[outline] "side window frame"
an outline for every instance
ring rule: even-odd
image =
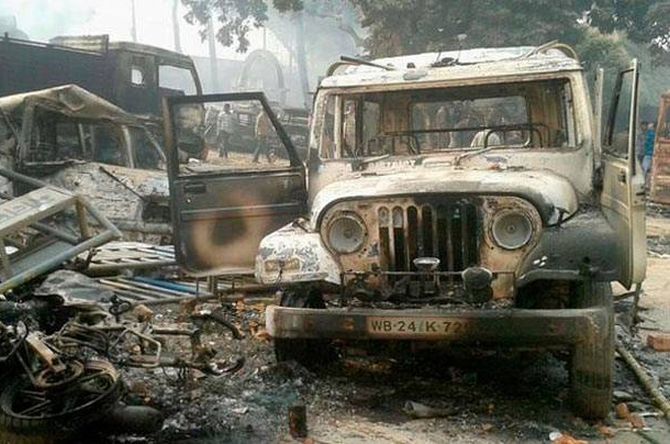
[[[132,153],[130,151],[130,147],[126,138],[124,128],[109,122],[99,122],[91,127],[92,134],[102,129],[110,132],[113,136],[118,144],[119,144],[118,149],[123,156],[121,164],[104,162],[96,157],[100,151],[100,145],[98,140],[95,140],[91,153],[91,161],[112,165],[126,167],[133,167]],[[93,137],[99,137],[97,134]]]
[[[179,169],[178,126],[175,120],[175,111],[179,106],[188,105],[203,105],[208,103],[246,101],[258,101],[269,120],[279,140],[286,150],[288,156],[289,164],[285,167],[279,167],[276,171],[287,170],[293,170],[297,168],[304,168],[304,165],[284,128],[279,121],[262,91],[218,94],[190,96],[180,96],[164,97],[163,102],[163,111],[166,149],[166,155],[168,159],[168,167],[170,176],[176,178],[200,177],[203,173],[184,173]],[[235,169],[225,170],[213,171],[213,174],[224,175],[247,174],[253,174],[264,170],[258,169]]]
[[[619,72],[615,84],[613,97],[609,109],[603,149],[606,154],[622,159],[627,160],[631,170],[631,174],[635,174],[636,165],[634,149],[637,131],[637,116],[638,112],[637,105],[637,100],[632,100],[638,96],[639,80],[639,64],[637,59],[634,59],[630,67]],[[629,73],[632,75],[631,84],[631,90],[628,92],[631,96],[628,112],[628,136],[626,142],[626,150],[621,151],[613,149],[613,143],[615,126],[615,122],[618,115],[622,97],[622,89],[624,82],[624,76]]]

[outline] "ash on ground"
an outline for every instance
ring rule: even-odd
[[[263,330],[263,306],[239,305],[215,309],[221,310],[245,332],[245,339],[238,341],[222,338],[220,345],[223,356],[245,356],[245,366],[235,374],[216,377],[172,370],[125,370],[125,378],[129,386],[128,402],[147,404],[158,408],[166,415],[165,425],[159,434],[145,439],[150,442],[208,443],[218,442],[294,442],[288,432],[287,410],[298,403],[306,405],[310,437],[319,442],[452,442],[547,442],[551,433],[561,432],[592,442],[631,442],[625,436],[658,435],[662,443],[669,429],[630,371],[619,358],[616,362],[615,403],[626,402],[632,412],[641,413],[646,420],[647,430],[633,430],[628,423],[614,417],[614,404],[610,417],[602,423],[590,423],[572,415],[569,407],[568,373],[565,367],[568,353],[491,351],[474,353],[464,350],[394,350],[370,355],[365,347],[348,348],[340,361],[315,373],[295,363],[276,364],[270,342]],[[631,303],[625,300],[617,304],[618,318],[624,320],[617,327],[618,339],[628,347],[669,396],[667,383],[670,378],[670,357],[647,349],[629,326]],[[156,316],[166,319],[178,319],[179,307],[165,306]]]

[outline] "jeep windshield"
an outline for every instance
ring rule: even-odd
[[[345,90],[322,91],[317,101],[323,119],[316,123],[315,138],[320,157],[326,159],[384,158],[390,156],[409,156],[452,151],[463,152],[494,148],[556,149],[576,146],[576,133],[572,97],[569,81],[564,79],[547,80],[459,87],[356,93],[349,93]]]

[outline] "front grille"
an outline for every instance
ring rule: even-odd
[[[415,257],[436,257],[440,259],[440,271],[460,271],[479,262],[479,218],[476,206],[464,199],[447,203],[436,204],[397,206],[381,206],[377,209],[381,255],[381,268],[386,271],[417,271],[412,262]]]

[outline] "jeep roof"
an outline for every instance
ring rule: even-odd
[[[333,74],[321,80],[320,88],[329,88],[380,85],[396,85],[400,88],[411,83],[427,83],[438,81],[461,80],[471,78],[497,78],[508,76],[547,74],[565,71],[582,70],[582,66],[573,50],[565,45],[552,42],[545,45],[534,47],[482,48],[457,51],[444,51],[377,59],[369,62],[380,66],[351,62],[337,62],[328,72]]]

